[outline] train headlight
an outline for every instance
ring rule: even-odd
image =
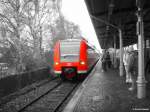
[[[85,62],[83,61],[80,62],[81,65],[85,65]]]
[[[56,62],[55,61],[55,65],[58,65],[60,63]]]

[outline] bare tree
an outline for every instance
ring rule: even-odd
[[[56,20],[56,25],[54,26],[49,27],[51,28],[52,36],[53,43],[54,45],[57,40],[61,40],[71,38],[81,38],[81,32],[78,26],[71,22],[70,22],[64,18],[64,17],[61,11],[61,4],[62,0],[56,0],[53,2],[55,7],[54,9],[55,9],[56,12],[57,10],[58,16]]]
[[[21,47],[22,49],[22,44],[20,36],[23,29],[22,13],[23,9],[25,6],[30,0],[26,1],[28,0],[0,0],[1,11],[0,12],[0,24],[4,26],[5,31],[7,31],[7,36],[6,40],[13,45],[16,50],[17,54],[16,59],[16,67],[18,71],[22,71],[23,67],[24,69],[22,62],[22,54]]]
[[[76,39],[79,38],[77,39],[81,38],[81,32],[79,26],[78,26],[71,22],[67,21],[65,21],[65,27],[66,33],[66,37],[71,39],[76,38]]]
[[[47,9],[46,5],[48,1],[49,0],[33,0],[35,1],[30,1],[30,3],[28,3],[28,6],[27,4],[24,10],[24,18],[26,18],[26,23],[25,23],[28,27],[29,28],[29,32],[28,32],[33,39],[34,52],[34,56],[35,58],[39,58],[41,53],[42,47],[42,41],[43,26],[45,22],[45,20],[49,12],[48,7]]]

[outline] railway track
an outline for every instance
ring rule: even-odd
[[[45,89],[40,86],[42,85],[37,86],[35,90],[33,92],[33,90],[26,94],[18,97],[18,98],[12,101],[11,101],[3,107],[1,108],[0,106],[0,112],[35,112],[33,111],[38,112],[39,110],[39,112],[43,111],[41,112],[57,112],[62,105],[78,85],[80,83],[67,82],[63,82],[59,79],[55,79],[57,80],[52,80],[48,83],[42,84],[43,86],[47,86]],[[42,91],[38,93],[38,92],[36,94],[36,90],[37,91]],[[39,86],[40,88],[38,88]],[[39,89],[41,88],[41,90]],[[32,94],[34,95],[31,95]]]
[[[57,79],[57,77],[56,77],[49,79],[41,81],[42,82],[37,82],[25,87],[26,88],[21,89],[21,90],[11,94],[7,96],[2,98],[1,100],[0,98],[0,107],[5,104],[9,101],[14,99],[19,96],[24,95],[32,91],[34,91],[38,88],[45,85],[46,84],[52,81]]]
[[[38,88],[45,85],[45,84],[49,83],[54,80],[57,80],[56,76],[55,78],[53,78],[49,80],[44,81],[38,84],[32,85],[29,89],[24,92],[23,92],[19,95],[23,95],[31,91],[37,90],[35,89]]]
[[[27,108],[34,104],[35,103],[43,97],[52,91],[56,88],[60,86],[62,82],[59,82],[58,84],[51,88],[43,94],[33,100],[27,104],[17,111],[18,112],[22,112]]]
[[[58,111],[63,104],[75,89],[78,85],[80,83],[75,83],[65,82],[61,82],[53,88],[30,103],[18,111],[16,112],[58,112]]]
[[[57,78],[53,79],[51,79],[51,80],[40,83],[41,84],[34,85],[34,87],[30,88],[28,91],[24,92],[17,96],[16,97],[16,98],[6,103],[7,104],[0,105],[0,112],[16,112],[22,108],[26,105],[39,97],[43,94],[47,92],[47,90],[48,90],[54,87],[59,83],[61,82],[61,80]]]

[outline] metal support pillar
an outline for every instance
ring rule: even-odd
[[[114,53],[113,62],[114,68],[117,68],[116,55],[116,36],[114,34]]]
[[[143,20],[141,8],[138,6],[138,10],[137,17],[138,19],[137,23],[137,27],[138,43],[138,71],[137,86],[137,97],[140,99],[144,98],[146,95],[146,82],[144,72],[144,48],[143,44],[144,38],[143,23]]]
[[[120,43],[120,75],[122,78],[123,74],[123,44],[122,37],[122,33],[121,29],[117,30],[119,31],[119,35]]]

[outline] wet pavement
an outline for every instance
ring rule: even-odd
[[[100,61],[95,68],[95,70],[89,76],[85,83],[81,88],[80,93],[79,91],[73,99],[75,100],[75,104],[72,99],[71,103],[68,103],[68,104],[65,109],[64,112],[72,112],[70,111],[77,112],[149,112],[150,110],[150,86],[148,83],[147,86],[147,95],[145,99],[139,99],[138,100],[136,91],[137,92],[136,88],[134,91],[129,91],[128,89],[131,85],[125,83],[125,77],[120,77],[119,74],[118,70],[111,69],[106,72],[103,72],[102,73]],[[74,103],[74,107],[73,105]]]

